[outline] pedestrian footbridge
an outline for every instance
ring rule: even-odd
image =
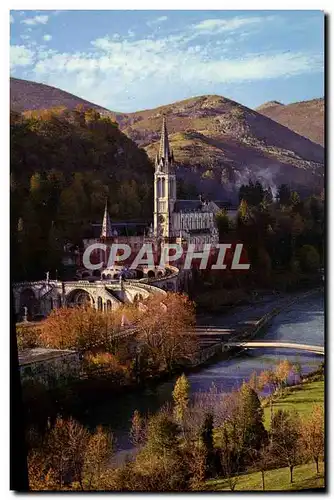
[[[270,341],[240,341],[238,342],[228,342],[224,343],[223,348],[240,347],[248,349],[257,348],[272,348],[291,349],[305,351],[321,355],[325,355],[325,348],[322,346],[305,344],[288,342]]]

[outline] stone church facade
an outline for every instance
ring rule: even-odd
[[[201,196],[196,200],[177,200],[176,185],[175,162],[173,152],[170,148],[165,116],[163,120],[159,152],[156,156],[155,161],[154,186],[154,237],[159,240],[166,242],[174,241],[180,243],[195,244],[195,248],[200,249],[206,243],[216,244],[219,240],[218,231],[215,222],[215,215],[222,207],[222,202],[217,202],[204,200]]]

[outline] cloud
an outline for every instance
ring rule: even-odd
[[[15,22],[15,20],[12,14],[10,14],[10,22],[11,24]]]
[[[210,19],[204,20],[197,24],[193,25],[194,29],[203,34],[216,34],[230,31],[234,31],[248,25],[252,25],[262,23],[274,19],[274,16],[267,16],[266,18],[262,17],[251,17],[245,18],[237,17],[229,19]]]
[[[34,52],[31,50],[22,45],[15,45],[10,47],[10,64],[12,68],[14,68],[18,66],[28,66],[33,63],[34,59]]]
[[[53,38],[52,37],[50,34],[46,34],[43,36],[43,40],[48,42],[49,41]]]
[[[164,22],[168,20],[168,16],[161,16],[159,17],[154,19],[146,22],[147,26],[153,26],[162,22]]]
[[[129,95],[137,96],[151,93],[153,87],[161,91],[162,85],[169,92],[189,94],[189,89],[202,93],[208,92],[214,85],[231,84],[293,76],[323,70],[323,59],[321,55],[298,52],[250,53],[237,57],[221,58],[222,51],[220,45],[216,50],[200,45],[190,46],[176,35],[159,39],[117,40],[106,37],[97,39],[92,42],[93,50],[88,52],[66,53],[51,52],[47,57],[38,57],[32,71],[35,79],[56,85],[87,99],[110,108],[125,109],[129,104]],[[110,88],[111,81],[113,90],[111,97]]]
[[[21,23],[29,25],[44,24],[45,24],[48,22],[49,16],[47,15],[38,15],[32,18],[28,18],[21,21]]]
[[[323,54],[305,51],[267,51],[263,53],[255,51],[240,50],[240,39],[232,36],[209,37],[203,42],[202,33],[209,29],[223,29],[229,33],[246,25],[245,19],[251,19],[255,26],[257,17],[225,20],[208,19],[197,25],[202,27],[195,29],[191,26],[180,32],[158,37],[152,34],[145,38],[136,38],[129,35],[125,37],[118,34],[97,38],[91,41],[91,46],[84,51],[71,53],[47,49],[46,45],[34,48],[30,43],[28,48],[21,45],[13,49],[12,66],[30,66],[24,72],[24,77],[30,79],[53,85],[108,108],[125,111],[141,106],[152,106],[161,104],[162,95],[165,103],[204,93],[222,93],[222,86],[233,85],[272,79],[284,78],[323,71]]]

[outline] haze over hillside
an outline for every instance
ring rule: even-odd
[[[289,128],[299,134],[308,138],[314,142],[324,146],[324,130],[325,120],[324,99],[322,98],[298,102],[287,105],[273,101],[264,104],[258,107],[257,111],[266,116]]]
[[[197,191],[214,198],[224,197],[236,200],[236,192],[241,184],[258,179],[275,190],[280,183],[287,183],[302,194],[314,190],[320,191],[323,185],[323,170],[324,152],[323,148],[264,115],[284,105],[273,103],[257,112],[229,99],[216,95],[208,95],[196,97],[153,109],[129,113],[116,113],[99,107],[65,92],[48,86],[11,78],[11,103],[15,109],[40,109],[63,105],[72,108],[79,104],[100,110],[118,122],[120,129],[139,145],[145,148],[152,160],[157,152],[163,113],[167,118],[167,124],[175,159],[178,164],[177,172],[178,178],[183,179],[188,186],[194,186]]]

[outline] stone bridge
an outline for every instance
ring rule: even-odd
[[[132,303],[146,299],[149,295],[158,293],[164,295],[169,291],[179,291],[184,289],[185,278],[179,270],[172,266],[168,266],[168,271],[162,276],[156,274],[151,278],[117,280],[113,279],[84,279],[73,281],[47,280],[28,282],[14,283],[13,290],[15,310],[18,318],[23,318],[26,306],[29,320],[39,317],[46,317],[52,309],[63,307],[69,307],[88,303],[95,308],[102,311],[113,310],[125,303]]]

